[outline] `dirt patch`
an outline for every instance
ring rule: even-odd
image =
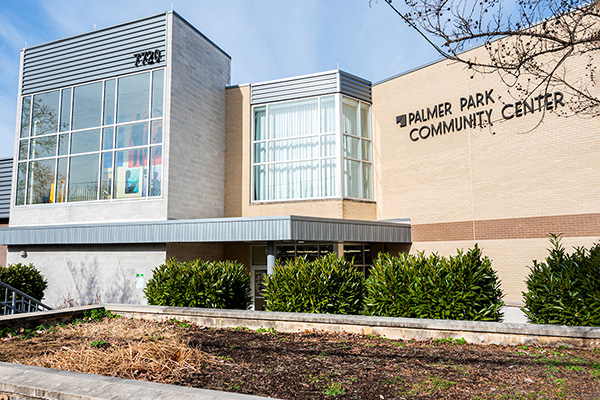
[[[422,342],[391,340],[378,337],[341,333],[308,332],[289,334],[266,330],[251,331],[244,328],[228,329],[208,328],[174,320],[166,323],[160,323],[120,318],[86,322],[40,331],[32,337],[6,337],[0,343],[0,361],[18,363],[112,376],[289,399],[600,399],[600,349],[591,350],[521,347],[467,345],[455,340]]]

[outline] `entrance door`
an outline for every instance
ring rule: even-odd
[[[252,266],[252,294],[254,306],[254,310],[260,311],[264,311],[266,303],[263,295],[264,287],[264,278],[267,274],[267,270],[265,266]]]

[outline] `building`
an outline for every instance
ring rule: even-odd
[[[447,255],[479,243],[502,279],[506,300],[518,303],[531,260],[545,257],[549,232],[563,233],[565,245],[589,245],[600,237],[600,202],[598,120],[576,116],[566,119],[555,113],[569,101],[560,90],[532,99],[512,99],[500,81],[491,75],[470,77],[462,66],[441,61],[376,84],[339,70],[246,85],[230,86],[230,56],[174,12],[166,13],[30,48],[22,51],[19,104],[9,228],[0,230],[0,241],[8,246],[7,262],[33,262],[50,281],[45,301],[52,303],[73,297],[84,302],[99,296],[105,301],[143,303],[143,288],[153,269],[167,258],[237,259],[251,270],[256,309],[263,305],[258,288],[262,278],[277,257],[314,256],[332,251],[351,257],[365,271],[377,252],[436,251]],[[104,54],[100,59],[90,58],[88,54]]]

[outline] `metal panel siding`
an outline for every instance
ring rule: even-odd
[[[338,92],[338,71],[333,71],[320,74],[298,77],[256,84],[251,85],[251,103],[256,104],[295,99],[305,97],[324,95]]]
[[[401,224],[287,216],[282,217],[246,218],[226,218],[195,220],[182,220],[137,223],[130,223],[36,227],[16,227],[0,229],[0,244],[17,245],[84,244],[152,243],[201,242],[234,242],[306,240],[311,241],[350,241],[361,242],[410,243],[410,226]]]
[[[22,94],[24,95],[136,72],[166,65],[166,13],[112,27],[33,47],[24,50]],[[135,58],[133,54],[144,51],[153,51],[160,48],[162,55],[161,63],[135,67]]]
[[[371,88],[372,86],[371,82],[365,80],[354,76],[350,74],[340,71],[341,85],[341,92],[348,95],[370,103],[372,102]]]
[[[9,218],[10,202],[11,187],[12,179],[12,170],[13,158],[4,158],[0,160],[0,219]]]

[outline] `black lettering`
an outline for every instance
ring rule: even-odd
[[[484,114],[484,111],[477,111],[479,112],[475,113],[476,115],[479,119],[479,124],[478,124],[481,128],[483,125],[482,115]]]
[[[142,55],[141,53],[137,53],[133,55],[136,59],[135,66],[138,67],[141,60]]]
[[[422,122],[422,117],[420,112],[418,111],[416,112],[415,123],[420,122]]]
[[[501,111],[501,113],[504,119],[510,119],[514,117],[514,113],[512,114],[507,115],[506,112],[507,109],[515,106],[512,104],[507,104],[505,105],[504,105]]]
[[[523,114],[526,115],[527,115],[528,112],[532,114],[533,112],[534,114],[534,101],[532,98],[530,101],[531,104],[529,104],[527,100],[524,100],[523,103]]]
[[[453,132],[454,130],[454,120],[456,119],[451,119],[449,124],[446,123],[446,121],[443,121],[443,132],[446,133]]]
[[[563,94],[560,92],[555,92],[554,95],[554,99],[555,107],[558,107],[558,105],[564,106],[563,99]]]
[[[154,64],[154,52],[150,51],[148,53],[147,51],[148,57],[148,64]]]
[[[431,127],[431,136],[433,137],[437,135],[441,135],[443,133],[442,130],[442,122],[440,122],[437,124],[437,128],[436,126],[432,124]]]
[[[515,106],[515,116],[517,117],[521,117],[523,114],[522,107],[522,103],[521,101],[517,101],[514,106]]]
[[[428,138],[431,132],[430,133],[430,128],[428,126],[424,126],[419,129],[419,136],[423,139],[424,139]],[[427,132],[427,135],[423,136],[422,132],[425,131]]]
[[[493,110],[491,109],[487,110],[485,110],[485,111],[489,125],[491,126],[493,125],[492,122],[491,117]]]
[[[472,95],[470,95],[469,98],[467,109],[470,109],[471,107],[475,108],[476,107],[475,102],[475,101]]]
[[[427,119],[431,119],[439,117],[438,116],[438,108],[436,107],[434,107],[432,112],[428,107],[427,110]]]
[[[459,117],[455,118],[452,120],[455,121],[456,128],[456,131],[461,131],[463,128],[463,118]],[[460,126],[459,124],[460,121]]]
[[[414,121],[415,123],[415,114],[413,113],[409,113],[409,125],[413,123]]]
[[[413,133],[417,133],[419,129],[415,128],[410,131],[409,136],[412,141],[417,141],[420,139],[417,137],[413,137]]]
[[[485,93],[486,101],[486,105],[488,105],[491,101],[491,103],[495,103],[494,99],[491,96],[493,89],[490,89],[488,92],[486,89]]]
[[[468,106],[467,105],[467,99],[463,97],[461,97],[460,100],[460,110],[463,111],[464,107]]]
[[[551,93],[547,93],[544,97],[545,107],[547,110],[553,110],[552,95]]]
[[[484,104],[484,101],[483,103],[484,98],[483,94],[479,93],[476,93],[476,101],[477,107],[485,105]]]
[[[470,129],[471,128],[473,127],[474,119],[470,118],[474,115],[470,115],[469,117],[465,116],[461,117],[463,118],[463,122],[465,129],[467,126],[468,125]]]
[[[156,49],[154,53],[154,56],[156,63],[160,63],[161,61],[162,54],[160,49]]]
[[[447,115],[452,114],[451,109],[451,103],[447,102],[443,104],[445,104],[445,110],[444,115]]]

